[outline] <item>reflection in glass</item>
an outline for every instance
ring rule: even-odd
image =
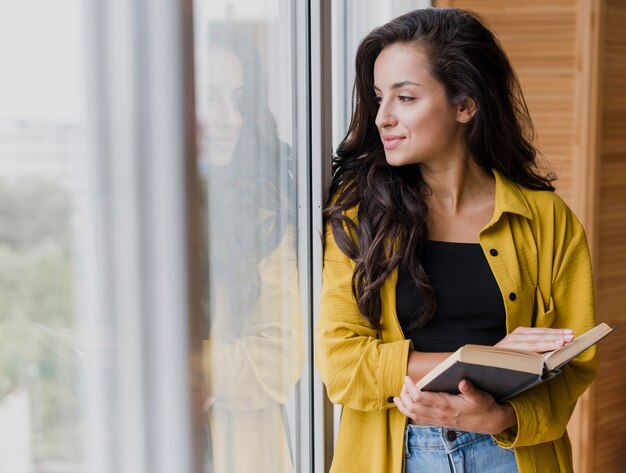
[[[203,343],[203,373],[207,435],[206,471],[221,473],[294,471],[291,442],[285,406],[303,370],[304,356],[296,258],[294,158],[290,146],[278,138],[277,123],[269,108],[261,58],[255,43],[246,35],[233,27],[213,22],[207,26],[208,34],[201,38],[197,63],[199,168],[203,177],[207,283],[205,293],[206,337]]]

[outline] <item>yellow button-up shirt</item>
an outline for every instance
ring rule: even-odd
[[[321,303],[316,332],[316,362],[331,401],[344,407],[331,472],[344,473],[399,473],[404,471],[404,435],[407,419],[388,399],[399,393],[403,384],[411,342],[405,339],[396,315],[397,268],[381,288],[381,330],[372,329],[358,309],[351,292],[351,280],[355,264],[336,245],[331,230],[326,230]],[[496,181],[495,211],[491,220],[480,232],[479,241],[502,294],[506,312],[507,334],[520,326],[571,328],[576,336],[595,326],[594,298],[590,259],[584,229],[573,213],[554,192],[530,190],[517,185],[494,170]],[[595,378],[598,368],[597,351],[593,346],[566,365],[560,375],[509,400],[517,415],[517,427],[494,436],[500,446],[514,449],[520,473],[539,473],[572,472],[571,447],[565,430],[577,400]],[[356,209],[351,209],[349,216],[356,219]]]

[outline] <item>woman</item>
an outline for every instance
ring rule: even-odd
[[[532,125],[515,74],[499,43],[474,14],[455,9],[429,9],[410,12],[371,32],[360,44],[356,58],[355,107],[347,135],[337,150],[326,221],[323,285],[317,336],[317,363],[331,400],[344,407],[331,472],[572,472],[572,457],[565,428],[577,400],[593,380],[598,368],[595,348],[572,361],[559,376],[501,404],[463,379],[456,394],[419,392],[414,383],[461,345],[470,343],[519,348],[541,352],[554,350],[595,325],[590,260],[583,227],[554,191],[550,178],[540,174],[531,140]]]
[[[201,61],[207,77],[200,90],[200,165],[204,175],[206,215],[205,226],[208,254],[206,271],[209,283],[206,293],[207,336],[203,343],[204,392],[209,438],[205,471],[220,473],[242,473],[262,471],[285,473],[294,471],[285,406],[303,369],[304,355],[301,315],[299,305],[295,237],[294,182],[289,147],[279,140],[276,122],[268,107],[260,57],[254,44],[244,36],[223,25],[210,24],[208,48]]]

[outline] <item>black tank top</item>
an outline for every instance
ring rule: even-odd
[[[437,309],[432,319],[423,327],[412,330],[406,329],[416,317],[422,304],[417,288],[405,265],[400,265],[396,293],[396,303],[398,319],[407,339],[412,339],[415,350],[425,352],[441,352],[454,351],[466,344],[493,345],[506,336],[506,322],[503,298],[499,288],[480,245],[476,243],[459,243],[428,241],[421,256],[422,265],[430,279],[436,295]]]

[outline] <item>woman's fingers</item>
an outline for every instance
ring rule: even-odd
[[[410,393],[405,378],[405,382],[402,388],[399,396],[405,406],[410,407],[414,402],[414,398],[412,398]]]
[[[533,328],[534,327],[519,327],[494,346],[521,349],[539,352],[551,351],[559,348],[573,340],[573,331],[569,329]]]
[[[414,420],[415,420],[413,414],[408,410],[400,396],[396,396],[395,398],[394,396],[394,402],[396,405],[399,411],[406,416]]]
[[[459,387],[460,395],[464,400],[475,406],[490,407],[495,401],[492,395],[475,387],[469,380],[464,379],[459,382]]]
[[[411,399],[415,402],[419,399],[421,395],[421,391],[418,389],[416,385],[410,377],[406,376],[405,379],[404,388],[406,388]]]
[[[523,339],[554,340],[563,340],[567,339],[571,340],[573,337],[573,331],[569,329],[536,328],[532,327],[519,327],[505,338]]]
[[[400,412],[418,424],[430,424],[470,431],[488,433],[496,433],[502,431],[501,418],[498,413],[502,408],[489,393],[482,391],[467,380],[462,380],[459,384],[460,395],[453,395],[445,393],[425,392],[418,389],[410,378],[406,377],[400,394],[393,399]]]
[[[424,409],[430,407],[424,403],[422,393],[416,386],[414,382],[410,377],[406,376],[404,384],[399,395],[393,399],[399,409],[403,414],[412,419],[417,421]]]

